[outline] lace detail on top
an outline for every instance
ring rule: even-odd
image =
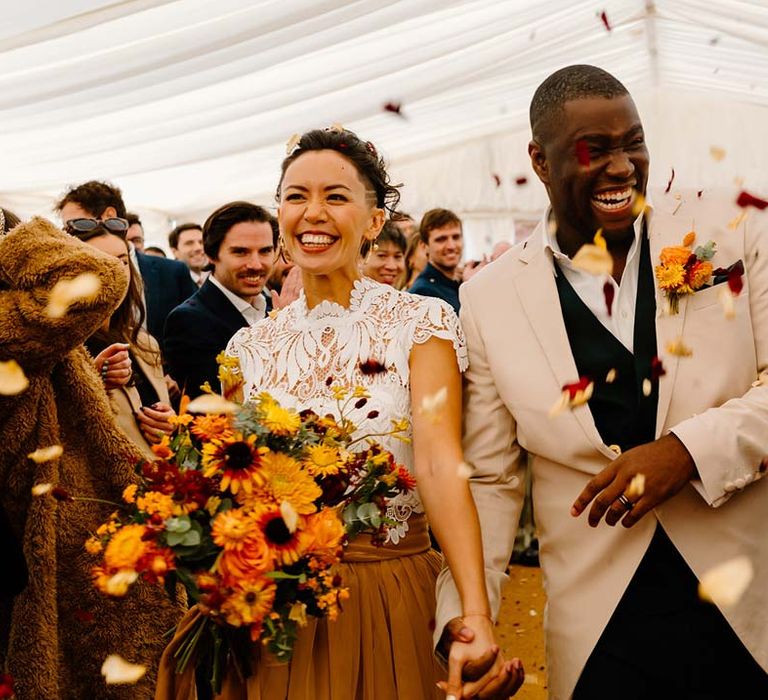
[[[244,395],[247,401],[265,390],[283,405],[299,410],[310,409],[321,415],[338,413],[338,409],[326,381],[330,376],[337,385],[366,387],[371,397],[362,409],[352,411],[350,417],[364,433],[389,431],[392,419],[411,418],[409,356],[414,343],[423,343],[433,336],[453,342],[460,370],[464,372],[468,363],[465,342],[456,314],[447,303],[439,299],[408,294],[366,278],[355,281],[348,309],[327,300],[309,310],[304,295],[271,318],[267,318],[248,328],[241,329],[229,342],[226,353],[238,359],[244,383]],[[424,512],[416,492],[397,497],[390,502],[387,515],[398,523],[389,529],[387,541],[396,544],[406,533],[411,512]],[[411,445],[389,437],[379,438],[383,447],[391,451],[397,461],[412,469],[413,456]],[[363,374],[359,366],[368,360],[377,360],[388,371],[370,375]],[[366,418],[372,410],[379,412],[375,418]]]

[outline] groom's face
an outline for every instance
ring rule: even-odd
[[[610,98],[594,97],[577,99],[566,102],[556,126],[547,131],[542,143],[531,143],[531,154],[535,170],[547,188],[560,232],[566,229],[587,241],[602,227],[605,238],[616,240],[632,235],[636,192],[644,195],[647,183],[649,160],[641,122],[631,97],[625,96]]]

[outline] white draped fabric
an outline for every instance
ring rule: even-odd
[[[493,241],[514,235],[514,221],[537,216],[546,200],[543,188],[535,181],[527,161],[527,107],[535,87],[552,71],[569,63],[586,62],[606,67],[629,86],[645,121],[653,159],[652,182],[663,187],[675,167],[676,185],[710,189],[731,184],[736,176],[758,194],[768,195],[768,35],[768,0],[485,0],[36,0],[32,3],[4,3],[0,36],[0,202],[23,213],[48,213],[51,201],[68,185],[94,178],[110,179],[122,188],[129,207],[143,214],[150,238],[160,239],[172,219],[203,219],[217,204],[240,197],[270,205],[285,144],[293,133],[338,122],[371,139],[390,160],[395,179],[404,182],[403,207],[417,214],[437,204],[459,211],[467,223],[469,256],[486,252]],[[402,103],[402,118],[382,108],[386,102]],[[725,151],[721,161],[711,157],[712,145]],[[610,32],[598,15],[604,9]]]

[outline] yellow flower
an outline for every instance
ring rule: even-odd
[[[370,395],[366,388],[362,386],[356,386],[353,391],[353,398],[370,398]]]
[[[341,459],[337,449],[323,444],[309,446],[306,450],[306,456],[304,463],[312,477],[324,477],[330,475],[334,475],[339,472]]]
[[[670,246],[662,249],[660,256],[661,265],[678,265],[683,266],[689,259],[692,253],[688,247],[680,246]]]
[[[236,549],[242,549],[250,531],[255,525],[252,519],[248,518],[241,509],[231,509],[220,513],[213,519],[211,533],[213,541],[225,550]]]
[[[677,290],[684,284],[685,278],[685,271],[682,265],[676,264],[671,265],[663,264],[655,268],[656,277],[660,287],[665,290]]]
[[[222,606],[222,611],[230,625],[237,627],[245,625],[259,625],[265,616],[270,612],[275,597],[276,587],[273,581],[265,577],[260,577],[250,581],[246,582],[239,586],[227,599]]]
[[[222,499],[216,496],[210,496],[205,505],[205,510],[213,517],[218,509],[222,501]]]
[[[266,489],[278,504],[287,500],[299,514],[309,514],[315,511],[314,501],[323,493],[308,471],[302,468],[298,462],[289,456],[279,452],[269,452],[263,456],[262,461],[267,479]]]
[[[306,626],[307,622],[307,605],[301,602],[295,602],[291,608],[287,619],[289,619],[297,622],[300,627]]]
[[[230,418],[226,415],[204,414],[194,418],[191,430],[192,434],[204,441],[208,441],[217,438],[221,439],[231,437],[233,431]]]
[[[204,476],[211,478],[218,473],[222,475],[220,487],[222,491],[228,489],[235,495],[242,489],[248,492],[252,491],[255,486],[261,485],[264,481],[261,459],[263,448],[259,448],[255,445],[257,437],[253,435],[246,437],[239,432],[234,432],[231,436],[213,440],[203,445],[203,454],[202,461],[204,469]]]
[[[410,427],[409,421],[405,418],[402,418],[398,420],[392,420],[392,431],[396,433],[404,433],[408,431]]]
[[[191,414],[186,413],[178,415],[172,416],[167,420],[171,425],[178,426],[185,426],[189,425],[192,421],[194,417]]]
[[[265,410],[264,416],[261,423],[269,430],[273,433],[279,435],[292,435],[299,429],[301,422],[299,414],[288,410],[273,402],[264,406]]]
[[[158,457],[162,459],[168,459],[173,456],[173,452],[170,447],[170,436],[166,433],[162,438],[160,443],[156,444],[151,447],[152,452]]]
[[[139,559],[143,556],[147,549],[147,543],[142,539],[146,532],[146,526],[135,524],[131,524],[123,527],[115,533],[106,548],[104,558],[106,564],[109,569],[127,569],[134,570]]]
[[[135,502],[135,496],[137,489],[137,484],[131,484],[125,488],[122,495],[123,500],[127,503],[131,504]]]
[[[103,546],[99,538],[92,536],[86,541],[85,546],[86,551],[91,554],[97,554],[101,552],[103,548]]]
[[[338,401],[342,401],[346,399],[348,395],[349,391],[345,386],[338,385],[331,386],[331,391],[334,398]]]
[[[150,515],[158,514],[164,520],[171,517],[174,513],[174,503],[171,496],[154,491],[149,491],[137,499],[136,504],[138,509]]]

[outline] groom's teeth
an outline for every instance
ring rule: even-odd
[[[609,192],[605,192],[593,195],[592,199],[599,207],[606,209],[618,209],[627,205],[631,199],[633,192],[632,188],[625,188],[627,189]]]

